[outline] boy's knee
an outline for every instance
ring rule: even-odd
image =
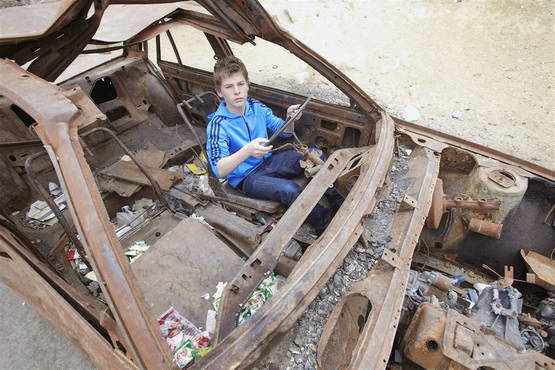
[[[295,199],[299,196],[302,191],[301,187],[293,181],[289,181],[280,186],[277,190],[280,198],[280,202],[289,205],[293,203]]]

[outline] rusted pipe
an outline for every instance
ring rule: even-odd
[[[501,200],[487,200],[483,198],[475,200],[471,199],[465,199],[458,197],[453,198],[455,199],[444,199],[444,208],[458,208],[478,210],[497,210],[500,208]]]
[[[469,230],[477,233],[498,239],[500,239],[503,226],[503,224],[499,224],[488,220],[484,220],[476,218],[471,218],[468,226]]]

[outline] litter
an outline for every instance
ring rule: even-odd
[[[277,283],[276,276],[273,271],[269,276],[262,281],[257,288],[251,295],[242,309],[239,317],[238,324],[240,325],[252,316],[256,312],[260,309],[267,300],[273,297],[277,290]]]
[[[197,327],[171,307],[163,314],[158,318],[158,323],[164,337],[174,356],[174,360],[179,367],[183,368],[188,365],[191,361],[200,359],[211,349],[210,342],[210,338],[198,329]]]
[[[207,309],[206,322],[206,330],[210,335],[214,333],[215,332],[216,322],[216,311],[211,309],[209,309],[208,311]]]
[[[143,240],[139,240],[134,243],[129,247],[127,249],[124,253],[129,258],[129,262],[132,263],[137,259],[142,256],[144,252],[148,250],[151,247]]]
[[[56,218],[55,220],[55,215],[46,202],[41,200],[37,200],[30,207],[27,213],[27,217],[31,219],[36,220],[42,223],[51,224],[46,222],[53,219],[54,219],[53,223],[58,222]],[[54,199],[55,203],[61,211],[66,208],[66,203],[64,193]]]
[[[98,280],[94,271],[91,271],[86,274],[83,276],[87,279],[96,282],[98,282]]]
[[[53,182],[49,182],[48,185],[49,189],[49,193],[53,196],[56,197],[62,194],[62,193],[57,184]]]
[[[210,294],[208,293],[205,294],[200,297],[204,299],[206,300],[209,300],[210,298]]]
[[[197,215],[194,213],[189,217],[192,219],[194,219],[208,227],[212,230],[214,230],[214,229],[211,225],[206,222],[204,217],[202,216]]]
[[[212,303],[213,310],[214,309],[217,313],[223,291],[227,285],[227,282],[218,282],[217,286],[216,287],[216,291],[213,295],[212,298],[214,299]]]
[[[71,260],[80,259],[81,257],[77,250],[78,249],[73,248],[69,250],[67,256],[65,257],[69,260]]]
[[[462,117],[462,113],[459,111],[454,111],[451,115],[452,118],[456,119],[460,119]]]
[[[188,163],[184,165],[196,176],[201,176],[206,174],[206,170],[203,168],[199,167],[195,164],[194,163],[190,164]]]

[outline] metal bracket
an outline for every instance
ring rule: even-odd
[[[381,259],[388,263],[390,265],[395,268],[399,268],[399,256],[396,254],[387,249],[383,252]]]
[[[405,194],[401,202],[399,210],[411,210],[415,209],[417,204],[417,200],[414,198],[406,194]]]

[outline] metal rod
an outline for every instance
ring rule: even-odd
[[[132,160],[150,182],[156,195],[160,201],[163,206],[169,208],[167,201],[163,195],[158,183],[146,170],[137,160],[135,157],[122,141],[110,130],[106,128],[102,127],[98,127],[90,130],[80,135],[82,137],[87,136],[95,132],[102,131],[107,133],[112,136],[122,149]]]
[[[25,169],[27,174],[31,180],[31,183],[51,209],[58,220],[60,224],[79,252],[83,257],[85,256],[83,245],[72,230],[67,220],[58,206],[52,198],[49,193],[40,182],[37,175],[32,167],[32,162],[39,157],[48,153],[45,151],[40,151],[29,156],[25,162]],[[91,268],[87,260],[83,258],[83,260],[87,265],[87,267]]]
[[[168,30],[167,29],[166,33],[173,49],[177,60],[179,65],[182,66],[183,66],[179,53],[173,38],[170,31]]]
[[[162,60],[161,49],[160,35],[157,35],[155,39],[156,47],[157,63],[158,63]]]

